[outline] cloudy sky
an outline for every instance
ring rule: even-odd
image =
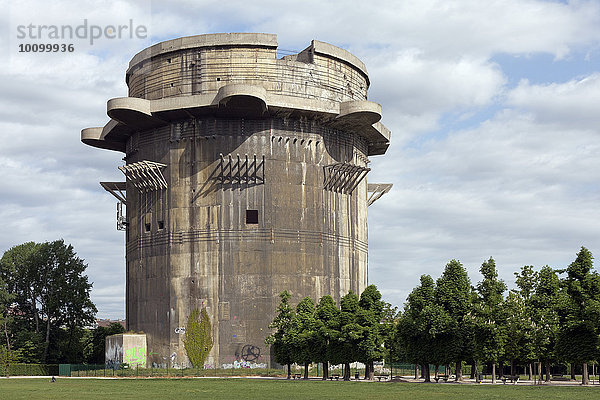
[[[600,258],[600,1],[478,0],[437,0],[365,2],[308,0],[288,2],[274,0],[236,1],[20,1],[0,0],[0,222],[0,253],[19,243],[65,238],[87,262],[93,297],[102,318],[124,318],[124,234],[115,230],[115,200],[98,185],[98,181],[123,180],[117,168],[123,154],[87,147],[80,142],[80,129],[107,123],[106,100],[127,95],[124,74],[131,56],[150,44],[176,37],[215,32],[265,32],[278,34],[279,48],[287,52],[302,50],[315,38],[345,48],[364,61],[372,81],[368,99],[383,104],[383,121],[392,131],[392,143],[386,155],[373,157],[369,181],[395,184],[392,191],[369,208],[369,277],[389,302],[401,306],[424,272],[438,278],[448,260],[459,259],[468,269],[472,283],[479,281],[479,265],[493,255],[502,278],[513,287],[513,273],[524,265],[566,267],[583,244]],[[110,38],[63,40],[36,37],[40,26],[82,25],[86,19],[89,27],[128,24],[146,29],[147,34]],[[25,43],[72,43],[75,51],[46,54],[18,52]]]

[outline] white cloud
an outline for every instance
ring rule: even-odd
[[[507,104],[513,107],[530,111],[537,121],[549,123],[558,123],[565,127],[593,128],[600,126],[600,72],[591,75],[572,80],[565,83],[552,83],[537,85],[532,85],[526,80],[522,80],[516,88],[510,91],[507,96]]]
[[[544,265],[548,263],[557,268],[565,267],[581,244],[593,249],[600,249],[600,227],[595,223],[600,217],[600,186],[597,179],[600,168],[598,130],[571,128],[538,122],[525,111],[504,110],[475,129],[452,132],[447,136],[425,143],[422,149],[405,152],[396,169],[381,177],[395,183],[394,190],[370,208],[370,257],[373,268],[382,272],[375,281],[387,289],[399,282],[404,282],[404,296],[417,284],[419,273],[440,274],[446,262],[453,258],[460,259],[471,269],[471,279],[478,279],[476,272],[480,264],[490,256],[496,257],[502,277],[512,282],[512,273],[525,264]],[[394,271],[419,271],[413,274],[408,284],[405,280],[391,281],[388,276]]]
[[[249,2],[233,0],[225,8],[222,3],[214,1],[195,2],[189,1],[171,2],[153,9],[167,22],[179,20],[179,25],[161,24],[157,17],[152,31],[171,36],[183,31],[193,35],[193,25],[212,30],[230,31],[232,27],[241,26],[250,31],[279,33],[279,41],[287,45],[305,46],[309,38],[317,37],[321,40],[347,45],[352,50],[367,46],[377,46],[378,51],[387,47],[404,48],[418,47],[430,55],[442,58],[481,57],[485,58],[496,52],[520,53],[545,52],[553,54],[558,58],[567,56],[573,48],[596,43],[600,37],[597,27],[600,20],[600,6],[595,1],[575,1],[568,4],[546,1],[524,0],[489,1],[469,0],[452,1],[444,0],[362,2],[308,0],[301,2],[287,2],[273,1]]]
[[[502,72],[497,65],[481,60],[463,58],[456,60],[442,60],[434,58],[425,58],[422,52],[415,49],[401,50],[395,55],[388,52],[380,57],[371,59],[370,73],[374,82],[371,89],[371,98],[383,103],[386,109],[393,109],[409,115],[424,115],[430,113],[440,115],[444,112],[457,109],[461,110],[475,108],[489,105],[501,91],[506,81]]]

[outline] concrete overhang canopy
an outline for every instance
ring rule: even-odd
[[[262,116],[267,110],[267,92],[264,87],[246,84],[231,84],[220,87],[213,101],[213,105],[226,108],[229,114],[249,116]]]
[[[173,97],[155,100],[148,100],[128,97],[111,99],[107,104],[107,112],[111,119],[103,128],[89,128],[82,131],[81,141],[95,147],[113,150],[125,151],[125,144],[132,131],[162,126],[174,120],[223,112],[227,114],[235,113],[250,117],[260,117],[266,112],[279,116],[302,114],[318,119],[337,129],[352,131],[365,138],[369,146],[368,156],[384,154],[389,145],[391,133],[381,122],[381,105],[368,101],[350,101],[339,104],[334,102],[300,98],[292,98],[269,93],[261,86],[242,84],[225,85],[214,95],[210,94]]]
[[[138,129],[149,129],[164,125],[165,122],[153,116],[151,112],[151,101],[144,99],[132,97],[123,97],[111,99],[107,102],[107,113],[110,118],[128,126],[134,126]]]
[[[215,94],[199,94],[197,95],[171,97],[154,100],[151,100],[151,111],[152,115],[164,121],[178,120],[195,116],[200,116],[214,113],[215,107],[213,104]]]
[[[86,128],[81,131],[81,140],[84,144],[95,147],[109,150],[125,152],[125,143],[117,142],[107,141],[102,138],[103,127],[93,127],[91,128]]]
[[[368,155],[380,155],[385,154],[389,146],[391,135],[391,131],[380,122],[378,122],[368,127],[366,127],[359,133],[367,140],[369,147]]]
[[[355,130],[362,127],[370,126],[381,120],[381,106],[377,103],[366,101],[348,101],[340,104],[340,112],[332,123],[332,126],[341,128],[342,129],[350,129]]]

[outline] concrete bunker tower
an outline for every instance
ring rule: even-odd
[[[110,99],[107,104],[108,123],[103,127],[82,129],[81,141],[88,145],[124,153],[124,181],[100,183],[118,199],[117,227],[126,232],[126,308],[128,329],[147,333],[149,363],[176,366],[187,365],[182,330],[192,309],[206,307],[212,321],[214,345],[207,363],[219,367],[234,360],[268,364],[271,358],[264,342],[282,290],[289,290],[295,303],[306,295],[317,299],[329,293],[337,300],[350,289],[359,293],[367,286],[367,206],[389,190],[390,185],[367,184],[369,157],[386,153],[391,132],[380,123],[381,105],[367,100],[369,80],[365,66],[359,59],[343,49],[315,40],[303,52],[278,58],[276,35],[237,33],[201,35],[166,41],[147,48],[134,56],[125,75],[130,97]]]

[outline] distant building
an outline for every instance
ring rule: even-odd
[[[118,323],[122,325],[125,330],[126,328],[126,319],[118,319],[114,320],[108,319],[96,319],[96,323],[94,327],[94,328],[98,327],[102,327],[106,328],[112,323]]]

